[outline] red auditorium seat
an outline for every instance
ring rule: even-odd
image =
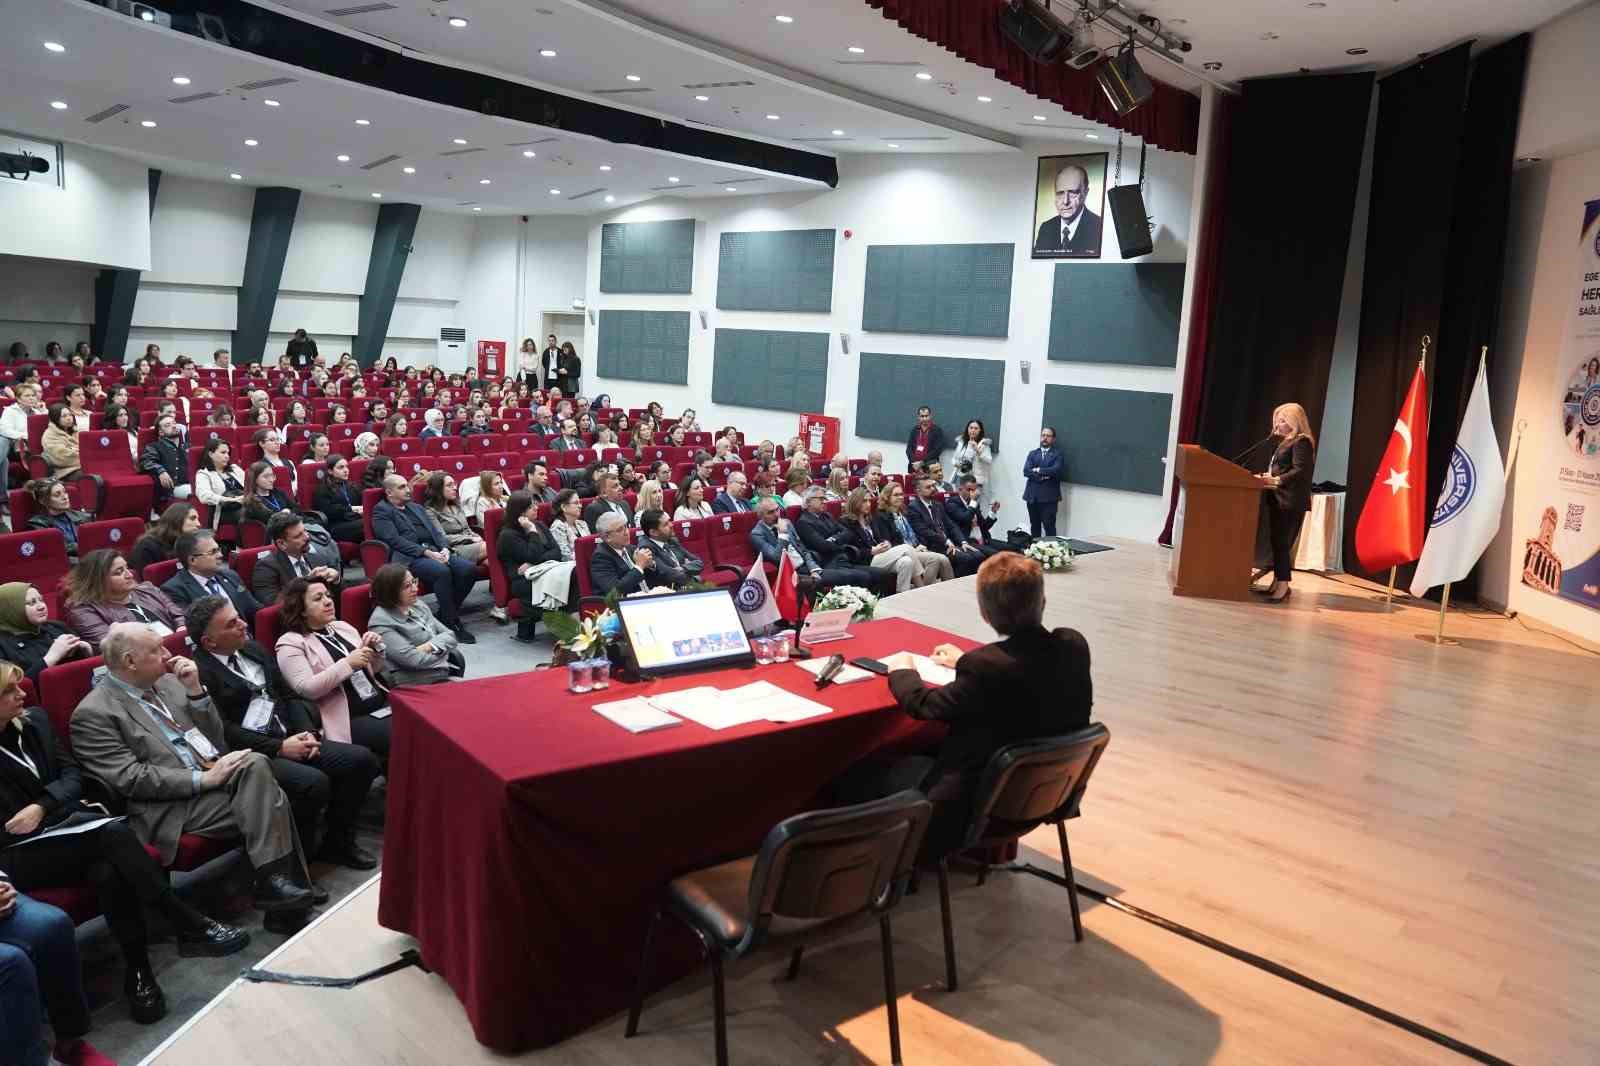
[[[256,614],[254,621],[254,636],[257,642],[270,651],[274,651],[277,638],[281,632],[279,620],[282,605],[275,603],[262,607]]]
[[[454,454],[464,450],[461,438],[441,435],[423,439],[423,451],[425,455]]]
[[[373,608],[370,581],[341,590],[340,596],[340,618],[363,634],[367,629]]]
[[[491,590],[495,605],[506,610],[509,618],[520,618],[522,613],[521,603],[510,598],[509,575],[501,562],[495,549],[499,532],[503,524],[504,509],[494,508],[485,512],[483,535],[489,550],[486,556],[488,566]]]
[[[92,551],[109,548],[121,552],[126,556],[147,526],[146,520],[139,518],[122,518],[93,521],[84,523],[78,527],[78,549],[80,558]]]
[[[109,517],[147,517],[154,499],[154,483],[148,475],[137,472],[125,437],[118,433],[109,433],[90,430],[77,434],[83,471],[100,476],[105,484],[98,512]]]
[[[750,532],[758,519],[755,511],[728,514],[720,514],[701,520],[706,523],[710,545],[710,557],[708,563],[731,566],[743,573],[747,572],[756,558],[756,550],[750,539]],[[775,568],[768,564],[769,579],[775,575]]]
[[[159,587],[172,578],[177,572],[180,563],[175,559],[156,561],[145,567],[140,576],[143,581],[153,584]]]
[[[424,454],[423,443],[418,437],[391,437],[383,439],[380,443],[380,449],[381,453],[395,458],[420,456]]]
[[[745,572],[727,564],[718,564],[713,561],[710,533],[708,526],[714,519],[676,520],[672,523],[678,540],[683,547],[701,559],[706,564],[701,576],[703,581],[720,586],[736,584],[742,580]]]
[[[272,550],[270,545],[256,548],[242,549],[235,552],[230,556],[228,561],[230,566],[241,579],[246,589],[251,587],[255,565],[260,556]]]
[[[70,568],[65,541],[59,530],[47,529],[0,535],[0,572],[6,580],[27,582],[37,587],[50,606],[50,618],[61,618],[59,583]]]

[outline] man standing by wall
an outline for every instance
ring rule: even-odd
[[[319,355],[315,340],[309,337],[305,329],[301,328],[296,330],[286,346],[285,354],[289,357],[291,366],[297,370],[302,370],[310,367]]]
[[[1041,535],[1056,536],[1056,517],[1061,495],[1060,482],[1064,473],[1062,455],[1055,446],[1056,435],[1053,427],[1046,426],[1041,429],[1040,446],[1029,453],[1024,463],[1023,475],[1025,480],[1024,499],[1028,511],[1031,535],[1037,537]]]
[[[924,405],[917,409],[917,420],[909,435],[906,450],[908,470],[915,468],[917,464],[938,459],[947,447],[947,441],[942,430],[933,420],[933,413],[931,407]]]

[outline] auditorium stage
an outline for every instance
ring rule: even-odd
[[[1478,1061],[1565,1064],[1600,1061],[1600,858],[1594,812],[1600,799],[1600,666],[1594,654],[1496,616],[1452,611],[1447,632],[1462,644],[1442,648],[1414,638],[1435,624],[1430,606],[1381,609],[1366,588],[1300,573],[1284,606],[1174,599],[1165,586],[1166,551],[1108,540],[1118,550],[1080,558],[1076,571],[1048,578],[1048,623],[1082,629],[1093,651],[1097,716],[1114,734],[1070,838],[1081,883],[1488,1054]],[[963,988],[945,993],[936,892],[910,897],[894,922],[906,1063],[1352,1064],[1473,1062],[1473,1058],[1114,907],[1084,899],[1085,943],[1073,944],[1063,890],[1037,879],[1001,872],[981,887],[958,875],[953,900]],[[441,980],[410,968],[347,992],[236,983],[147,1061],[157,1064],[328,1064],[504,1061],[476,1044],[457,1000]],[[731,971],[730,1052],[736,1063],[888,1061],[875,933],[816,952],[795,984],[781,982],[781,963]],[[620,1017],[524,1060],[568,1064],[695,1064],[710,1061],[710,988],[702,972],[653,998],[639,1038],[624,1042]],[[376,925],[376,879],[283,947],[266,965],[283,972],[350,975],[390,961],[411,942]],[[967,579],[887,600],[883,610],[987,640]],[[1053,831],[1026,840],[1022,858],[1055,866]]]

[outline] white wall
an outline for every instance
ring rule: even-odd
[[[99,268],[86,265],[0,255],[0,352],[18,340],[27,343],[34,358],[42,358],[48,341],[59,340],[67,352],[80,340],[88,342],[94,307],[94,282]]]
[[[903,442],[863,439],[854,432],[859,353],[863,349],[911,354],[1004,359],[1005,408],[994,485],[1005,525],[1027,524],[1021,497],[1020,462],[1037,441],[1047,383],[1174,393],[1181,378],[1181,361],[1176,369],[1046,361],[1054,263],[1030,259],[1036,157],[1061,152],[1060,145],[1027,145],[1021,153],[978,156],[844,157],[837,190],[710,201],[657,201],[594,221],[589,230],[586,296],[590,307],[708,311],[709,329],[692,317],[688,386],[667,386],[600,378],[593,372],[598,329],[585,326],[585,392],[605,392],[626,406],[658,398],[670,411],[693,405],[706,427],[732,423],[758,438],[788,439],[797,430],[796,414],[710,404],[714,328],[770,328],[828,332],[831,336],[826,413],[842,418],[845,451],[855,456],[882,449],[892,470],[904,469]],[[992,339],[863,333],[860,327],[867,246],[874,244],[999,242],[1016,245],[1009,337]],[[718,250],[722,231],[831,227],[839,229],[831,314],[725,312],[714,308]],[[600,295],[599,240],[601,222],[681,218],[699,218],[692,296]],[[1080,535],[1104,534],[1154,540],[1165,520],[1166,497],[1066,484],[1061,514],[1062,532]],[[1196,157],[1151,150],[1146,208],[1159,225],[1153,260],[1182,261],[1188,256]],[[1116,238],[1107,217],[1102,264],[1118,262]],[[941,411],[937,418],[952,436],[967,417],[966,411]],[[904,407],[907,429],[914,419],[916,397],[884,397]],[[1022,383],[1018,364],[1032,361],[1031,382]],[[851,334],[851,354],[840,351],[839,332]]]
[[[150,235],[147,167],[122,157],[69,143],[63,147],[62,185],[41,174],[26,182],[0,181],[0,254],[144,270],[150,266]]]
[[[1600,114],[1593,105],[1591,92],[1597,73],[1597,58],[1600,54],[1600,3],[1591,3],[1539,28],[1533,35],[1515,153],[1518,158],[1536,156],[1548,159],[1600,147]]]

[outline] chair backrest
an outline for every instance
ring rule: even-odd
[[[461,438],[447,435],[439,435],[423,439],[423,453],[430,456],[448,453],[454,454],[464,450],[464,445]]]
[[[274,651],[276,640],[282,631],[279,622],[281,604],[274,603],[263,607],[257,611],[254,621],[254,636],[257,642],[270,651]]]
[[[750,531],[759,519],[755,511],[718,514],[703,520],[707,525],[711,556],[707,563],[734,566],[746,571],[756,559],[756,550],[750,539]]]
[[[121,432],[89,430],[78,433],[79,452],[82,468],[85,472],[107,475],[134,475],[136,471],[126,435]]]
[[[111,547],[127,555],[144,530],[147,524],[138,518],[100,520],[83,523],[78,528],[78,550],[80,558],[92,551]]]
[[[64,536],[57,528],[0,534],[0,574],[4,574],[7,581],[23,581],[35,585],[49,602],[59,602],[58,583],[70,568]],[[51,617],[60,617],[59,612],[53,610]]]
[[[1107,727],[1097,723],[1071,734],[1020,742],[1001,749],[992,756],[981,774],[973,808],[974,816],[966,834],[969,845],[985,839],[1014,840],[1039,825],[1077,816],[1083,794],[1110,737]]]
[[[919,791],[907,790],[888,797],[852,806],[807,812],[786,818],[768,832],[756,857],[749,884],[748,906],[752,921],[741,950],[756,946],[773,918],[816,921],[841,920],[860,913],[884,911],[898,903],[910,875],[932,812],[932,805]]]
[[[316,489],[320,486],[327,473],[326,464],[312,461],[298,463],[298,474],[295,485],[296,504],[303,510],[312,509],[312,499]]]
[[[70,719],[77,706],[93,687],[95,671],[105,663],[102,657],[95,656],[71,661],[44,669],[38,676],[38,700],[47,712],[58,741],[70,752]]]
[[[500,508],[491,508],[484,513],[483,522],[483,537],[487,548],[486,559],[493,599],[496,606],[504,608],[510,601],[509,576],[497,552],[497,539],[504,520],[504,510]]]
[[[340,594],[340,618],[361,633],[366,633],[373,607],[370,582],[365,582],[342,590]]]
[[[261,556],[273,550],[271,545],[235,551],[229,558],[229,565],[240,578],[246,588],[251,588],[254,570],[257,562]]]
[[[141,573],[141,580],[159,587],[175,575],[179,566],[178,559],[169,559],[154,562],[146,566]]]
[[[395,457],[407,457],[423,455],[423,442],[417,437],[389,437],[380,440],[380,450],[383,454]]]
[[[599,539],[598,535],[592,534],[577,539],[574,543],[575,568],[578,581],[580,597],[590,597],[596,595],[590,578],[590,566]]]
[[[362,495],[363,521],[365,538],[369,540],[375,539],[375,535],[372,522],[372,512],[377,503],[383,499],[385,494],[383,489],[378,487],[363,488]]]
[[[674,520],[672,524],[678,540],[682,547],[699,557],[708,566],[712,565],[712,555],[710,533],[708,525],[714,519],[703,518],[688,520]]]

